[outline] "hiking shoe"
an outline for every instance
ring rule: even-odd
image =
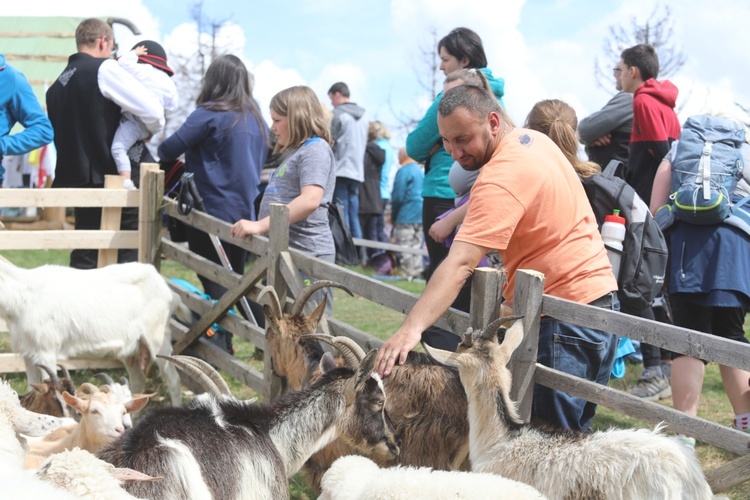
[[[680,443],[689,448],[689,449],[694,451],[696,443],[696,439],[691,437],[686,436],[681,434],[676,435],[676,436]]]
[[[640,378],[636,384],[629,390],[630,394],[639,398],[650,401],[657,401],[661,399],[665,399],[671,397],[672,393],[670,382],[666,377],[660,376],[650,376]]]

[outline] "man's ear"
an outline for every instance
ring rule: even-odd
[[[492,111],[488,114],[487,121],[490,127],[490,131],[493,136],[497,136],[504,128],[504,123],[500,115],[496,112]]]

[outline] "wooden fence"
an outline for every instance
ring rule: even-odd
[[[177,354],[189,346],[212,364],[270,400],[280,395],[280,381],[272,374],[270,359],[266,356],[262,373],[200,338],[201,333],[215,321],[241,338],[266,351],[265,332],[253,323],[235,315],[225,314],[241,296],[257,301],[261,280],[274,287],[279,297],[296,297],[304,287],[299,271],[314,278],[331,280],[343,284],[358,296],[404,314],[410,311],[418,297],[393,286],[310,256],[288,247],[289,208],[281,205],[272,205],[270,238],[258,237],[239,239],[230,236],[231,225],[196,210],[185,216],[179,214],[175,201],[157,196],[163,184],[163,173],[145,167],[139,199],[142,213],[139,243],[142,260],[159,266],[160,254],[226,287],[228,291],[215,304],[170,284],[188,306],[202,316],[190,329],[172,320],[171,325]],[[512,396],[519,404],[521,414],[528,422],[534,383],[560,390],[653,424],[667,422],[670,432],[681,432],[742,457],[706,474],[716,494],[750,479],[750,435],[701,418],[691,417],[661,404],[645,401],[613,388],[603,386],[536,364],[540,317],[544,314],[566,322],[611,332],[673,351],[714,361],[723,365],[750,370],[750,346],[690,330],[576,303],[543,294],[544,275],[523,269],[516,274],[514,314],[525,314],[525,339],[514,354],[510,366],[513,376]],[[246,249],[255,256],[255,261],[244,275],[237,274],[191,252],[182,246],[161,238],[161,210],[175,218]],[[481,328],[497,316],[503,275],[497,271],[478,269],[472,285],[471,315],[451,309],[435,324],[460,335],[469,327]],[[380,347],[382,341],[331,316],[321,322],[321,329],[335,335],[348,335],[364,347]],[[67,248],[80,245],[82,235],[67,231],[70,246],[47,246],[43,248]],[[38,248],[45,244],[37,241],[30,247],[0,243],[0,248]],[[135,194],[127,193],[123,201],[117,193],[118,206],[128,206]],[[92,237],[86,243],[102,242]],[[306,313],[311,312],[312,305],[308,304]],[[62,236],[49,240],[57,242]]]

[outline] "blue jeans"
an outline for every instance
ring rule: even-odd
[[[362,238],[362,232],[359,220],[359,190],[360,182],[349,178],[341,177],[337,177],[334,192],[334,201],[338,199],[342,204],[346,218],[346,223],[350,231],[353,238]]]
[[[541,364],[571,375],[577,376],[606,386],[615,360],[618,341],[617,337],[609,333],[562,322],[550,317],[543,317],[541,321],[537,362]],[[585,431],[589,429],[596,410],[596,404],[537,384],[534,388],[532,408],[532,419],[540,419],[556,428]],[[610,301],[599,299],[592,304],[606,309],[619,310],[619,302],[614,295]]]

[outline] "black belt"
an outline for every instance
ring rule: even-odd
[[[616,291],[612,291],[597,299],[593,301],[588,304],[589,305],[601,308],[611,309],[614,303],[620,302]]]

